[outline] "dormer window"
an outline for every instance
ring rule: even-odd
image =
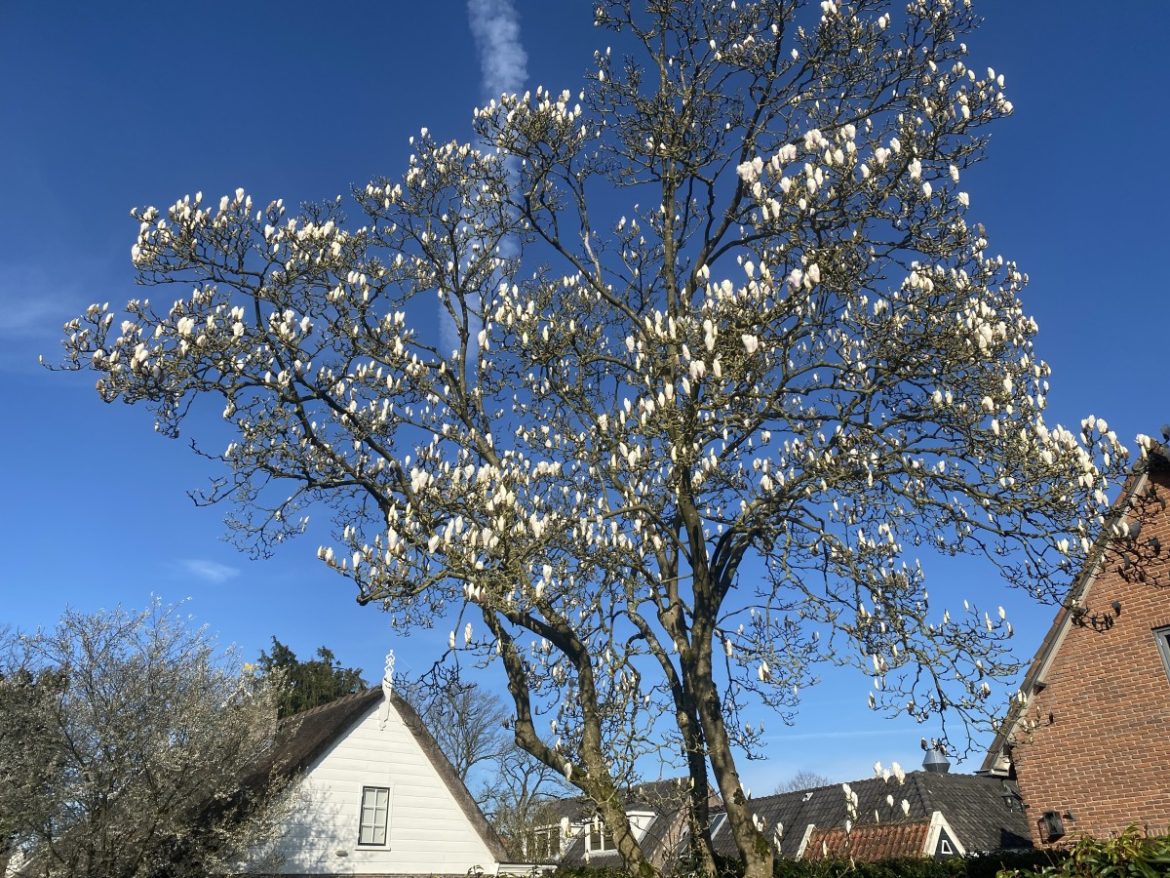
[[[539,862],[555,861],[559,858],[563,849],[563,843],[560,823],[543,826],[535,827],[523,833],[521,840],[522,851],[526,857]]]
[[[600,815],[594,815],[589,825],[589,830],[587,836],[588,853],[593,853],[616,850],[612,835]]]

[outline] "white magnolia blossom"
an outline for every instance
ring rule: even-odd
[[[419,133],[404,175],[355,189],[353,222],[332,202],[292,215],[280,199],[262,204],[241,189],[208,208],[200,195],[137,211],[133,261],[145,284],[177,284],[173,306],[134,299],[122,319],[98,304],[66,327],[69,361],[97,370],[102,398],[150,402],[163,432],[175,436],[193,395],[220,395],[232,443],[222,457],[228,474],[205,498],[235,500],[234,533],[262,551],[303,531],[309,505],[329,502],[341,537],[317,554],[404,627],[463,611],[485,626],[459,652],[502,665],[512,686],[519,743],[599,802],[617,802],[614,783],[651,749],[706,755],[752,878],[761,877],[733,754],[763,740],[744,712],[760,704],[787,717],[821,661],[849,661],[872,678],[871,707],[918,718],[987,716],[992,683],[1014,672],[1007,619],[984,594],[954,614],[931,607],[919,551],[986,558],[1010,584],[1051,599],[1082,560],[1127,455],[1107,423],[1091,417],[1075,432],[1045,421],[1049,368],[1033,347],[1038,328],[1019,300],[1026,275],[994,251],[957,180],[979,154],[984,126],[1012,112],[998,76],[974,74],[957,39],[973,24],[965,3],[917,0],[891,13],[827,3],[804,36],[781,0],[693,6],[692,14],[662,17],[614,0],[598,6],[598,24],[645,37],[646,76],[635,82],[601,50],[586,88],[507,93],[474,113],[477,146]],[[431,326],[436,301],[453,330],[441,340]],[[605,816],[620,837],[625,818],[616,805]],[[670,56],[666,45],[693,46],[684,59]],[[552,741],[535,717],[558,720]]]

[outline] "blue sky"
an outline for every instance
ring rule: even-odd
[[[426,125],[439,137],[467,138],[483,84],[464,0],[420,4],[359,0],[333,4],[249,2],[50,4],[11,0],[0,5],[0,378],[4,416],[0,452],[6,471],[0,490],[0,624],[51,625],[64,607],[143,606],[154,593],[169,601],[185,599],[193,616],[253,658],[274,634],[305,655],[322,643],[376,680],[387,647],[416,669],[446,638],[446,627],[402,641],[375,609],[356,607],[349,584],[314,561],[315,541],[296,542],[270,560],[253,561],[224,542],[220,511],[195,508],[184,492],[205,482],[211,471],[184,446],[153,435],[149,413],[98,401],[91,376],[48,374],[35,364],[38,353],[54,360],[61,324],[93,301],[121,302],[137,293],[128,256],[136,227],[126,211],[201,190],[211,197],[243,185],[261,201],[280,196],[290,203],[335,196],[377,174],[398,175],[405,167],[409,135]],[[1039,350],[1054,368],[1049,419],[1074,424],[1089,413],[1105,417],[1126,441],[1170,420],[1166,348],[1166,265],[1170,200],[1164,35],[1170,31],[1170,5],[1159,0],[1039,2],[989,0],[976,4],[988,21],[971,43],[973,66],[1004,72],[1016,115],[994,129],[988,162],[968,175],[973,217],[987,225],[993,248],[1018,261],[1032,279],[1024,301],[1041,326]],[[749,783],[761,793],[802,767],[847,780],[866,775],[874,759],[917,765],[920,727],[884,721],[864,710],[866,680],[835,678],[807,696],[795,728],[770,725],[772,759],[744,767]],[[517,0],[529,85],[576,88],[602,36],[592,29],[590,3]],[[1006,604],[1017,624],[1017,651],[1026,656],[1036,647],[1052,612],[996,595],[997,584],[975,569],[960,566],[929,571],[953,589]]]

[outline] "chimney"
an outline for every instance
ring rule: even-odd
[[[937,745],[928,748],[923,761],[923,769],[928,772],[944,774],[949,772],[950,764],[943,752]]]

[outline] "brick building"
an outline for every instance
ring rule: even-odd
[[[1156,445],[1135,469],[1062,608],[1040,646],[1021,687],[1022,701],[1016,704],[996,738],[982,768],[986,774],[1015,777],[1026,807],[1033,838],[1038,845],[1064,844],[1082,835],[1110,837],[1134,823],[1152,833],[1165,833],[1170,825],[1170,451]]]

